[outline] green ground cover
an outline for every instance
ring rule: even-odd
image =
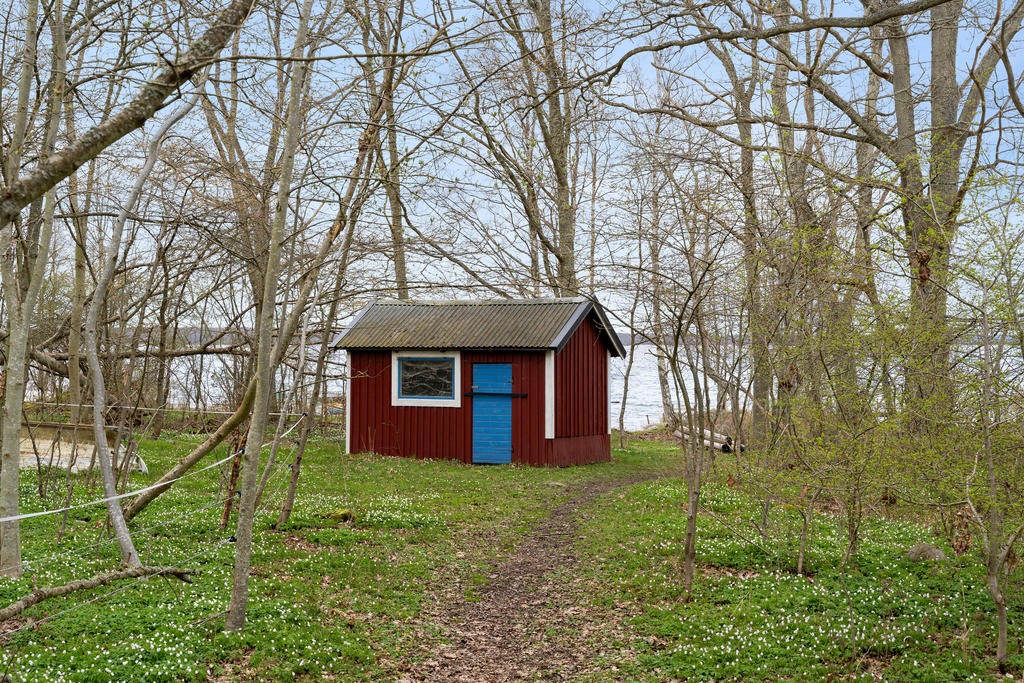
[[[585,583],[595,606],[612,614],[621,605],[639,605],[626,619],[629,637],[612,649],[625,656],[608,658],[607,666],[619,669],[613,678],[643,681],[681,680],[838,680],[939,681],[992,680],[995,637],[994,608],[986,590],[979,557],[970,554],[947,562],[917,564],[905,558],[906,548],[923,540],[941,546],[951,558],[952,550],[921,525],[875,518],[866,520],[857,561],[840,573],[846,546],[839,518],[829,514],[814,515],[806,576],[795,575],[796,543],[772,546],[771,555],[736,537],[737,530],[756,538],[753,521],[761,509],[743,493],[719,482],[704,488],[702,503],[720,517],[702,516],[698,524],[698,562],[701,568],[691,602],[685,602],[678,577],[686,524],[680,512],[686,485],[680,480],[664,479],[637,485],[605,497],[587,512],[580,541],[584,553]],[[1024,669],[1022,571],[1018,570],[1010,583],[1010,663],[1017,676]],[[790,526],[795,540],[800,522],[797,512],[777,509],[771,512],[775,528]]]
[[[19,681],[161,681],[200,680],[219,675],[275,679],[336,677],[341,680],[379,680],[389,662],[415,653],[426,634],[409,628],[425,594],[435,582],[484,571],[553,506],[563,501],[573,485],[663,466],[663,457],[641,453],[618,456],[611,464],[561,469],[467,466],[443,462],[341,455],[337,441],[320,441],[307,448],[296,506],[286,530],[269,531],[287,484],[287,465],[278,467],[267,485],[267,503],[258,521],[249,619],[244,634],[224,634],[222,613],[227,607],[234,546],[218,528],[222,506],[218,499],[219,470],[215,469],[184,479],[132,522],[133,537],[145,564],[190,567],[202,570],[191,585],[161,578],[128,582],[45,602],[24,615],[32,620],[53,616],[35,629],[22,630],[4,643],[0,669]],[[23,557],[29,569],[21,580],[0,582],[0,603],[5,605],[37,586],[58,585],[117,567],[117,544],[107,539],[96,546],[105,516],[101,505],[70,512],[68,535],[56,545],[57,521],[52,516],[29,519],[22,523]],[[140,451],[153,473],[163,472],[199,439],[191,434],[171,434],[157,442],[142,442]],[[39,500],[35,472],[23,472],[23,512],[56,508],[58,499]],[[325,517],[338,510],[351,510],[355,520],[338,524]],[[101,496],[78,485],[72,504]],[[131,488],[142,487],[156,478],[133,474]],[[209,458],[211,462],[228,454],[222,448]],[[282,449],[281,459],[289,461],[289,449]]]
[[[47,620],[4,641],[0,669],[17,681],[165,681],[218,679],[306,680],[374,680],[395,678],[399,662],[420,658],[443,636],[416,618],[430,593],[458,576],[470,598],[492,566],[554,506],[566,501],[578,484],[662,473],[679,464],[672,447],[648,442],[615,453],[612,463],[565,469],[466,466],[441,462],[341,455],[336,441],[320,441],[308,448],[296,507],[287,530],[270,531],[289,471],[279,466],[267,486],[267,510],[258,521],[249,620],[244,634],[222,633],[234,547],[219,529],[218,470],[187,478],[132,522],[136,544],[146,563],[201,569],[193,585],[160,578],[127,582],[45,602],[24,615]],[[683,537],[682,481],[669,478],[612,489],[581,511],[580,565],[562,579],[576,588],[566,593],[598,615],[589,638],[604,645],[594,651],[609,680],[817,680],[833,677],[881,676],[888,680],[989,680],[994,624],[977,561],[968,557],[942,564],[912,564],[901,556],[908,544],[935,539],[921,525],[873,519],[866,525],[859,563],[841,575],[837,570],[845,546],[834,517],[817,515],[808,559],[810,578],[792,574],[793,547],[778,547],[772,556],[748,545],[716,519],[702,517],[695,600],[682,602],[677,572]],[[57,520],[45,516],[23,522],[24,558],[30,569],[21,580],[0,582],[0,605],[39,586],[90,576],[117,567],[116,543],[98,540],[104,515],[101,507],[72,511],[67,536],[56,545]],[[711,482],[704,503],[732,526],[743,527],[757,506],[737,489]],[[152,472],[163,472],[199,438],[175,433],[140,448]],[[1021,570],[1011,582],[1011,665],[1021,671]],[[25,512],[55,507],[56,499],[38,500],[35,473],[24,473]],[[355,519],[335,524],[330,514],[349,509]],[[777,510],[776,524],[796,524],[791,512]],[[75,502],[99,497],[79,485]],[[135,474],[131,487],[144,486],[152,478]]]

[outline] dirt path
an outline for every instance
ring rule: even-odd
[[[591,665],[596,653],[594,644],[588,642],[587,614],[571,587],[559,582],[554,574],[556,570],[571,570],[581,562],[573,542],[578,525],[577,512],[608,490],[659,477],[653,474],[629,479],[596,483],[574,489],[572,497],[535,526],[511,556],[501,563],[488,575],[489,583],[481,589],[478,601],[467,601],[462,593],[445,596],[425,614],[426,618],[443,629],[450,643],[399,679],[405,681],[441,681],[483,683],[532,680],[573,680]]]

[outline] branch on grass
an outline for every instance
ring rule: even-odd
[[[192,583],[190,576],[197,574],[199,570],[168,567],[143,566],[120,570],[98,575],[88,579],[76,580],[64,585],[38,589],[0,610],[0,623],[18,615],[46,599],[63,596],[76,592],[96,588],[118,580],[158,575],[171,576],[187,583]]]

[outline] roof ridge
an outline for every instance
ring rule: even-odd
[[[616,355],[621,356],[622,350],[597,302],[581,297],[553,297],[549,298],[435,301],[378,300],[364,307],[336,343],[339,348],[386,349],[404,348],[547,349],[561,349],[585,318],[596,310],[594,323]]]
[[[549,297],[545,298],[513,299],[488,299],[474,300],[470,299],[456,300],[417,300],[381,299],[377,301],[375,305],[397,305],[404,306],[408,305],[441,306],[466,306],[489,305],[537,305],[544,304],[548,305],[561,303],[572,304],[577,304],[591,301],[584,297]]]

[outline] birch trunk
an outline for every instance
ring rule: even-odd
[[[84,133],[64,148],[42,159],[34,170],[11,181],[0,193],[0,228],[7,229],[18,217],[22,209],[40,197],[86,162],[94,158],[112,144],[140,127],[178,95],[180,87],[210,62],[237,31],[255,4],[255,0],[236,0],[217,15],[212,25],[175,61],[142,87],[137,95],[121,110]]]
[[[0,517],[15,517],[19,514],[20,446],[20,432],[29,354],[29,338],[37,300],[45,272],[52,234],[54,194],[50,191],[45,198],[45,212],[38,230],[30,229],[26,237],[16,236],[14,220],[0,223],[0,243],[11,246],[19,242],[25,247],[23,257],[19,258],[19,250],[9,248],[0,260],[0,277],[8,320],[8,332],[4,374],[3,412],[0,424]],[[22,149],[28,124],[28,98],[36,65],[38,3],[30,0],[14,131],[5,171],[9,181],[16,177],[21,161]],[[0,524],[0,576],[21,576],[20,523],[15,519]],[[54,74],[60,84],[51,102],[44,149],[53,144],[59,123],[64,79],[63,19],[54,31]],[[58,1],[54,7],[54,16],[61,17]]]
[[[383,107],[378,106],[372,113],[360,138],[357,154],[345,193],[339,202],[338,212],[330,231],[322,240],[312,266],[303,273],[296,302],[289,316],[279,331],[273,354],[274,366],[279,362],[298,327],[305,304],[335,242],[342,231],[346,232],[345,242],[351,242],[353,228],[368,194],[367,177],[373,165],[370,152],[383,112]],[[173,485],[174,481],[205,457],[226,438],[248,417],[255,398],[256,378],[251,377],[239,404],[233,413],[206,439],[159,479],[156,487],[137,497],[125,511],[125,517],[129,521]]]
[[[385,59],[386,77],[382,92],[385,108],[385,119],[388,154],[388,161],[385,186],[390,211],[389,215],[395,274],[395,280],[397,297],[403,300],[409,298],[409,288],[406,261],[406,248],[403,227],[403,210],[400,191],[400,160],[397,135],[397,118],[395,110],[394,97],[396,62],[395,57],[390,56]],[[390,47],[396,52],[403,12],[400,10],[398,23],[395,28],[394,44]]]
[[[324,378],[332,333],[337,317],[340,299],[339,291],[332,298],[325,324],[316,363],[312,390],[305,408],[306,419],[301,429],[292,466],[288,488],[275,527],[281,527],[288,522],[294,504],[304,451],[314,423],[319,398],[321,394],[321,386],[326,384]],[[340,290],[347,264],[347,256],[352,242],[349,238],[343,248],[342,262],[339,266],[335,287]]]
[[[162,143],[169,130],[189,112],[199,99],[198,92],[165,121],[156,132],[147,150],[147,157],[130,195],[115,221],[106,252],[106,257],[90,302],[85,323],[84,337],[86,353],[93,387],[93,419],[95,450],[100,466],[102,484],[110,522],[124,562],[132,568],[141,565],[118,500],[109,500],[117,495],[116,483],[107,442],[105,426],[106,389],[104,376],[99,356],[98,322],[105,302],[108,289],[116,271],[124,227],[130,214],[134,212],[144,186],[157,161]]]

